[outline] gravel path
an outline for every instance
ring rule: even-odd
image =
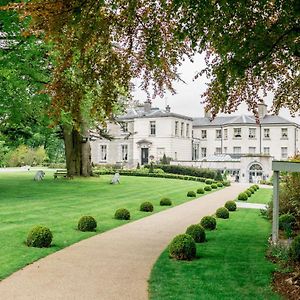
[[[46,257],[26,267],[0,282],[0,299],[12,300],[58,300],[62,299],[67,300],[118,300],[122,299],[139,300],[148,299],[148,281],[153,264],[175,235],[184,232],[187,226],[198,222],[204,215],[213,214],[218,207],[222,206],[228,200],[234,199],[248,185],[234,184],[232,186],[210,194],[189,202],[114,229],[80,242]]]

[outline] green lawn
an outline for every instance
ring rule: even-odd
[[[54,180],[51,172],[47,172],[45,180],[41,182],[33,182],[34,172],[28,173],[0,173],[0,279],[4,278],[13,272],[38,259],[83,239],[121,225],[127,222],[113,219],[115,210],[122,207],[129,209],[134,221],[150,214],[139,211],[139,205],[145,201],[151,201],[155,206],[154,211],[160,211],[167,208],[158,206],[161,197],[170,197],[175,205],[180,204],[191,199],[186,197],[187,191],[196,189],[204,185],[199,182],[157,178],[129,177],[121,176],[121,185],[109,185],[111,176],[102,176],[98,178],[85,178],[69,180],[63,179]],[[45,249],[29,248],[24,244],[29,230],[34,226],[39,224],[47,226],[52,230],[54,238],[52,247]],[[94,216],[98,222],[97,233],[80,232],[76,230],[78,218],[85,214]]]
[[[252,194],[250,198],[248,198],[247,202],[250,203],[259,203],[266,204],[272,201],[273,189],[261,188],[258,190],[253,194]]]
[[[275,267],[274,265],[265,259],[265,253],[267,246],[267,241],[270,231],[270,224],[260,216],[258,210],[248,209],[240,209],[239,211],[230,213],[230,219],[226,220],[217,219],[217,231],[207,232],[207,236],[208,242],[197,245],[197,259],[188,262],[169,259],[167,250],[164,251],[154,266],[149,283],[150,299],[154,300],[163,299],[202,300],[233,299],[241,300],[242,299],[281,299],[271,291],[271,274]]]

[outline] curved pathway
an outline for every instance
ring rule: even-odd
[[[161,253],[176,234],[181,233],[191,224],[196,223],[205,215],[211,214],[228,200],[233,199],[249,185],[233,184],[232,186],[204,196],[200,198],[136,221],[95,236],[50,255],[26,267],[0,282],[0,298],[7,300],[51,300],[72,300],[118,300],[122,299],[141,300],[148,298],[148,280],[153,265]]]

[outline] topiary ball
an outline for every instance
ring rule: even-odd
[[[186,234],[189,234],[193,238],[196,243],[201,243],[205,242],[206,238],[205,230],[204,229],[201,225],[197,224],[194,224],[189,226],[186,231]]]
[[[94,231],[96,229],[97,225],[97,223],[95,219],[91,216],[83,216],[79,219],[78,224],[78,230],[85,232],[86,231]]]
[[[253,195],[255,193],[255,189],[251,187],[248,189]]]
[[[147,212],[152,212],[153,210],[153,204],[149,202],[145,202],[141,204],[140,207],[140,211]]]
[[[51,244],[53,236],[52,233],[49,228],[48,228],[44,226],[36,226],[32,228],[28,235],[27,240],[27,246],[32,247],[36,247],[40,248],[49,247]]]
[[[204,188],[205,191],[211,191],[212,189],[213,188],[209,185],[206,185]]]
[[[213,183],[212,185],[211,183],[211,188],[213,189],[217,189],[218,188],[217,184]]]
[[[169,256],[178,260],[192,260],[196,255],[196,244],[194,240],[190,235],[186,234],[180,234],[175,237],[172,241],[169,246]]]
[[[127,209],[123,208],[119,209],[115,212],[115,219],[124,220],[129,220],[130,218],[130,213]]]
[[[248,190],[247,190],[245,192],[249,198],[250,196],[251,198],[252,192]]]
[[[229,210],[227,211],[236,211],[237,207],[235,201],[227,201],[224,206]]]
[[[172,201],[168,198],[162,198],[160,201],[160,206],[171,206],[172,205]]]
[[[287,227],[294,228],[294,227],[296,223],[296,219],[293,215],[288,213],[289,214],[284,214],[279,217],[279,227],[281,230],[285,230]]]
[[[201,219],[200,223],[204,229],[211,230],[217,229],[216,228],[216,219],[214,217],[210,216],[206,216]]]
[[[219,182],[217,184],[218,187],[223,187],[223,183]]]
[[[257,189],[256,185],[252,185],[251,188],[251,190],[252,188],[255,192]]]
[[[188,191],[187,196],[188,197],[196,197],[196,193],[193,191]]]
[[[289,253],[290,259],[295,262],[300,262],[300,235],[296,236],[298,237],[295,237],[290,246]]]
[[[206,178],[205,183],[209,185],[213,183],[213,180],[209,179],[207,179]]]
[[[257,191],[259,188],[260,187],[256,184],[254,185],[256,189]]]
[[[216,210],[216,214],[217,218],[228,219],[229,217],[229,210],[225,207],[221,207]]]
[[[197,194],[204,194],[205,192],[203,188],[198,188],[197,190]]]
[[[242,194],[241,192],[238,196],[238,200],[245,201],[247,201],[248,197],[248,196],[244,191]]]

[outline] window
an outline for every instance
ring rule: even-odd
[[[281,138],[284,139],[288,139],[288,129],[286,128],[281,128]]]
[[[241,128],[234,128],[234,138],[241,138]]]
[[[177,152],[174,153],[175,161],[177,160]]]
[[[270,139],[270,129],[269,128],[265,128],[264,131],[264,138],[266,139]]]
[[[121,145],[122,159],[123,161],[127,161],[128,159],[128,145]]]
[[[199,144],[193,144],[193,160],[198,160],[199,158]]]
[[[201,157],[203,158],[207,156],[207,148],[201,148]]]
[[[233,147],[233,153],[236,154],[240,154],[241,152],[241,147]]]
[[[177,121],[175,121],[175,136],[178,136],[178,126],[179,122]]]
[[[222,154],[222,150],[221,147],[216,147],[216,149],[215,154],[218,155]]]
[[[256,128],[249,128],[249,138],[252,139],[256,138]]]
[[[224,153],[227,153],[227,147],[224,147]]]
[[[182,121],[181,126],[181,137],[185,136],[184,135],[184,124]]]
[[[224,139],[228,139],[228,129],[224,129]]]
[[[201,130],[201,137],[202,139],[206,139],[207,137],[207,130]]]
[[[216,129],[216,139],[221,139],[222,135],[222,131],[220,129]]]
[[[156,135],[156,122],[154,121],[150,121],[150,135]]]
[[[122,128],[123,133],[124,132],[128,132],[128,124],[129,123],[125,122],[124,123],[123,122],[121,126]]]
[[[281,147],[281,157],[284,159],[288,158],[287,149],[287,147]]]
[[[186,137],[189,137],[189,124],[186,124]]]
[[[263,153],[267,155],[270,155],[270,148],[268,147],[264,147],[263,149]]]
[[[249,147],[249,153],[251,154],[255,154],[256,151],[256,147]]]
[[[100,160],[102,161],[106,161],[107,159],[107,145],[100,145]]]

